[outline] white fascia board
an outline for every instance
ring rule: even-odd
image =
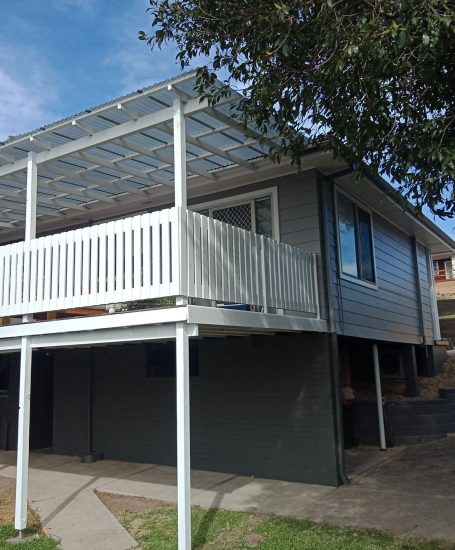
[[[0,354],[5,353],[9,353],[13,352],[18,351],[21,349],[21,338],[7,338],[4,340],[0,340]]]
[[[41,152],[36,154],[36,163],[40,164],[82,151],[130,135],[140,132],[173,119],[174,112],[173,107],[168,107],[154,113],[149,114],[135,120],[128,121],[122,124],[95,133],[95,134],[83,137],[79,139]],[[207,100],[200,101],[200,98],[193,98],[183,105],[183,111],[185,115],[194,114],[209,107]],[[0,177],[19,171],[24,170],[27,166],[27,158],[25,158],[0,167]]]
[[[35,336],[31,338],[32,348],[58,348],[97,345],[122,344],[142,342],[153,340],[171,340],[176,338],[176,323],[168,323],[163,325],[134,326],[128,327],[104,329],[95,331],[77,332],[66,334],[55,334]],[[198,336],[198,329],[196,325],[188,325],[189,336],[193,337]]]
[[[328,332],[328,324],[326,320],[306,317],[295,316],[231,310],[223,308],[217,308],[202,306],[196,306],[190,305],[188,308],[188,323],[194,324],[254,328],[266,330],[291,331],[295,331],[299,332],[303,331]]]
[[[40,336],[56,334],[64,335],[70,333],[130,327],[137,326],[148,326],[186,321],[188,315],[186,307],[174,307],[162,309],[120,313],[90,316],[68,319],[18,324],[0,328],[0,346],[3,339],[12,338],[19,338],[25,336]]]

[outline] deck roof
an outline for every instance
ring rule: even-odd
[[[268,146],[259,142],[261,136],[252,125],[248,130],[249,137],[245,138],[244,130],[232,117],[231,109],[237,98],[235,93],[226,101],[213,108],[201,102],[194,94],[195,72],[165,81],[14,138],[0,146],[0,235],[25,225],[26,168],[28,153],[36,152],[38,164],[38,190],[37,221],[54,218],[64,218],[73,211],[85,212],[89,220],[92,209],[101,203],[118,202],[131,195],[144,195],[159,187],[173,187],[174,175],[172,110],[174,99],[179,96],[187,107],[186,127],[187,139],[187,175],[189,187],[193,178],[215,182],[233,167],[240,167],[247,172],[256,170],[255,162],[266,157]]]

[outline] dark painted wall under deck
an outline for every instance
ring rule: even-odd
[[[301,334],[251,338],[208,339],[199,341],[199,376],[191,377],[191,456],[193,468],[231,472],[240,474],[334,485],[338,484],[336,443],[330,372],[329,336],[320,334]],[[142,344],[95,349],[93,385],[93,432],[94,450],[104,452],[106,458],[174,465],[176,461],[175,406],[175,378],[146,377],[146,347]],[[54,451],[63,453],[80,454],[87,451],[87,388],[88,350],[72,350],[56,353],[54,417]]]

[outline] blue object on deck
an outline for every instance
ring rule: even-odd
[[[235,310],[248,311],[250,311],[250,306],[246,304],[239,304],[228,302],[217,302],[217,307]]]

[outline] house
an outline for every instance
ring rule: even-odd
[[[409,385],[432,363],[434,346],[440,338],[430,255],[455,253],[455,243],[427,218],[417,216],[411,207],[402,205],[387,182],[369,173],[359,182],[342,159],[335,160],[327,146],[308,149],[298,175],[288,161],[274,166],[264,157],[273,136],[262,137],[252,125],[246,135],[231,114],[229,100],[214,107],[194,96],[195,73],[186,74],[8,141],[0,147],[0,347],[3,354],[0,366],[0,442],[18,450],[16,528],[25,528],[29,439],[31,448],[52,447],[55,452],[178,465],[179,549],[190,548],[190,436],[192,467],[332,485],[345,481],[341,387],[348,393],[351,356],[361,348],[363,369],[377,380],[381,445],[385,445],[380,398],[380,364],[383,354],[399,356]]]
[[[442,297],[455,295],[455,256],[451,256],[446,254],[438,254],[433,256],[433,266],[435,286],[437,295]]]

